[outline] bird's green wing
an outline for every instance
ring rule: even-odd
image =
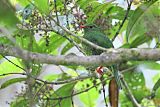
[[[85,32],[84,37],[84,38],[97,45],[105,48],[109,48],[113,47],[112,43],[109,38],[104,35],[106,34],[104,34],[99,31],[88,31],[90,32]],[[94,48],[90,46],[85,44],[84,47],[86,51],[86,53],[88,53],[90,55],[98,55],[102,53],[104,51],[99,50],[95,50]]]

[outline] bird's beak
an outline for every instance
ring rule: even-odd
[[[80,29],[82,29],[86,27],[87,26],[81,25],[80,24]]]

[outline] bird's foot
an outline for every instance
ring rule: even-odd
[[[104,74],[111,75],[111,72],[109,72],[110,70],[106,67],[101,66],[97,67],[96,71],[95,69],[96,73],[98,73],[98,74],[100,77]]]

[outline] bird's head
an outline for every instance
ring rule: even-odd
[[[96,25],[92,23],[90,23],[88,24],[80,25],[80,28],[83,29],[85,30],[83,31],[93,31],[101,29]]]

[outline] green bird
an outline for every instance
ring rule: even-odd
[[[83,26],[84,25],[79,26],[84,29],[84,33],[83,37],[93,43],[99,46],[106,48],[114,48],[114,47],[111,41],[103,32],[99,27],[94,24],[90,23],[92,24],[86,24]],[[121,81],[119,75],[118,69],[116,64],[115,64],[111,66],[109,66],[109,69],[113,72],[114,78],[110,81],[109,86],[109,91],[110,95],[108,96],[110,96],[109,100],[110,98],[110,102],[112,106],[112,107],[118,107],[118,103],[117,98],[118,100],[118,95],[119,89],[122,89],[121,85]],[[86,44],[82,44],[87,55],[99,55],[104,51],[98,50]],[[115,101],[117,104],[116,106]],[[113,105],[115,104],[115,106]]]

